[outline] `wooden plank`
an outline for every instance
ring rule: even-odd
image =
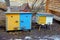
[[[60,12],[59,9],[60,11],[60,1],[58,0],[47,0],[46,5],[46,12],[51,12],[48,10],[52,10],[55,11]]]

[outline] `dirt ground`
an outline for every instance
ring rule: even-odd
[[[52,26],[51,27],[50,31],[49,29],[40,29],[40,31],[38,29],[31,30],[31,32],[28,31],[18,31],[18,32],[7,32],[6,31],[0,28],[0,40],[56,40],[56,39],[54,39],[56,37],[56,38],[60,38],[60,22],[57,21],[55,19]],[[57,37],[56,36],[57,36]]]

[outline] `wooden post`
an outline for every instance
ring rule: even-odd
[[[39,32],[41,27],[42,26],[39,26]]]

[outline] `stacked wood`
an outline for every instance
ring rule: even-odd
[[[60,16],[60,0],[47,0],[46,3],[46,12],[49,12],[54,14],[58,16]]]
[[[4,13],[0,13],[0,20],[5,20],[5,14]]]
[[[2,11],[6,11],[7,9],[6,3],[2,2],[0,2],[0,13]]]
[[[49,8],[48,6],[49,10],[52,10],[60,12],[59,9],[60,11],[60,1],[58,0],[50,0],[49,2],[49,6],[48,4]]]
[[[51,13],[55,15],[60,17],[60,12],[52,10],[50,10]]]
[[[6,3],[4,2],[0,2],[0,21],[3,20],[5,20],[5,14],[2,12],[5,12],[7,9]]]

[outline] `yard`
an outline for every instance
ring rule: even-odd
[[[4,30],[0,28],[0,40],[19,40],[17,39],[22,40],[20,39],[25,40],[26,39],[27,40],[27,38],[33,40],[40,40],[38,39],[42,40],[40,39],[45,40],[60,40],[56,38],[60,38],[60,22],[59,22],[55,20],[54,19],[53,26],[52,25],[50,30],[48,29],[40,29],[40,31],[37,29],[31,30],[31,32],[25,31],[21,31],[15,32],[17,31],[13,32],[7,32]]]

